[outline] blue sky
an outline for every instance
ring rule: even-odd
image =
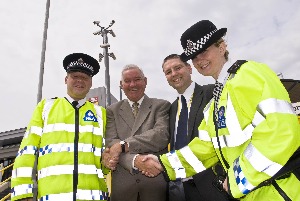
[[[202,1],[196,0],[153,0],[149,1],[131,0],[65,0],[55,1],[51,0],[50,10],[43,91],[43,98],[48,98],[65,95],[66,89],[64,82],[65,72],[62,66],[62,60],[68,54],[74,52],[83,52],[96,57],[104,51],[100,47],[103,38],[92,34],[100,29],[92,23],[96,20],[100,20],[102,26],[107,26],[114,19],[115,23],[112,28],[117,37],[107,36],[111,46],[108,52],[114,52],[118,60],[110,60],[110,77],[111,91],[118,99],[119,91],[120,70],[127,64],[134,63],[141,67],[148,78],[147,94],[152,97],[164,98],[172,102],[176,95],[176,91],[169,86],[161,70],[161,64],[164,57],[172,53],[183,53],[180,44],[180,35],[190,26],[200,20],[209,19],[219,28],[228,27],[226,38],[232,60],[239,59],[254,60],[268,64],[277,73],[282,73],[285,78],[300,80],[300,60],[298,54],[300,50],[300,1],[294,0],[259,0],[245,1],[229,0],[225,1],[219,0]],[[1,114],[0,132],[25,127],[29,121],[37,100],[38,83],[46,4],[46,0],[33,1],[35,0],[11,0],[0,3],[0,21],[1,27],[0,38],[1,66],[0,83],[1,97],[0,108]],[[94,77],[93,87],[105,86],[105,67],[102,60],[100,73]],[[193,79],[200,84],[214,83],[211,78],[205,78],[193,70]]]

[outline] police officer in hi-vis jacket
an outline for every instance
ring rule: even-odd
[[[295,114],[287,92],[277,76],[267,65],[253,61],[240,60],[236,61],[231,61],[228,56],[229,54],[226,43],[222,37],[226,34],[227,28],[217,29],[213,23],[207,20],[202,20],[193,25],[184,32],[181,37],[181,44],[184,50],[180,57],[184,61],[190,60],[201,75],[213,77],[216,81],[214,89],[213,98],[203,111],[205,117],[199,126],[199,136],[182,149],[162,155],[159,159],[167,179],[172,180],[188,177],[208,169],[218,162],[222,163],[225,174],[217,176],[215,186],[225,193],[232,199],[254,201],[300,200],[300,187],[299,160],[300,130],[298,120]],[[149,156],[143,160],[158,158],[154,156]]]
[[[86,96],[92,85],[92,77],[98,73],[100,67],[98,61],[91,56],[81,53],[74,53],[65,57],[63,65],[67,73],[65,80],[67,87],[67,92],[66,97],[50,99],[45,99],[38,103],[35,109],[17,154],[13,168],[11,185],[12,189],[11,197],[12,201],[19,200],[33,200],[34,196],[40,201],[60,201],[93,200],[107,200],[108,190],[103,175],[109,171],[100,162],[103,147],[106,122],[106,111],[105,109],[86,100]],[[35,185],[32,176],[37,173],[37,195],[34,194]],[[33,171],[35,162],[37,165],[37,171]]]

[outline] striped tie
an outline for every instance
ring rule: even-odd
[[[139,109],[139,106],[138,108],[139,104],[140,103],[135,102],[132,104],[133,110],[133,114],[136,119]]]
[[[188,144],[187,139],[188,129],[187,131],[188,123],[188,112],[187,103],[185,98],[182,94],[181,97],[181,109],[179,118],[178,122],[176,138],[175,145],[175,150],[180,149]]]

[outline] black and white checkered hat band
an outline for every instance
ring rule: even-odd
[[[78,67],[79,66],[85,68],[86,68],[92,72],[93,74],[94,70],[92,66],[88,64],[83,62],[74,61],[72,62],[68,65],[67,69],[71,68],[75,66]]]
[[[186,49],[184,49],[185,54],[188,56],[189,56],[201,49],[202,49],[202,48],[215,32],[217,32],[217,29],[214,30],[207,34],[199,40],[195,42],[191,41],[192,40],[187,40],[187,44]]]

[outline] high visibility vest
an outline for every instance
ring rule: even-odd
[[[166,173],[171,180],[182,178],[189,177],[210,167],[220,161],[227,173],[229,188],[229,193],[235,198],[241,198],[241,200],[264,200],[264,198],[272,198],[272,200],[283,200],[273,185],[268,186],[251,191],[262,182],[270,178],[278,172],[286,163],[300,145],[300,129],[297,118],[291,105],[288,94],[284,87],[273,71],[264,64],[249,61],[241,66],[237,73],[230,75],[224,86],[218,105],[218,138],[215,131],[214,116],[214,103],[213,99],[204,110],[204,118],[199,127],[199,137],[194,139],[189,145],[177,151],[162,155],[160,159],[165,167]],[[299,181],[293,174],[285,179],[276,180],[280,188],[293,200],[300,200],[300,193],[299,195],[300,183]]]
[[[73,200],[73,189],[76,188],[76,200],[107,200],[107,187],[103,176],[109,171],[101,165],[100,160],[104,145],[104,136],[106,124],[106,110],[102,107],[87,102],[78,109],[78,117],[75,117],[75,109],[64,97],[50,100],[42,100],[36,107],[21,144],[14,165],[12,175],[12,192],[11,196],[13,200],[29,197],[33,197],[33,187],[32,174],[34,163],[36,159],[36,153],[38,153],[37,177],[38,181],[38,200]],[[75,134],[78,127],[77,142]],[[78,179],[77,186],[73,181]],[[75,122],[78,122],[77,126]]]

